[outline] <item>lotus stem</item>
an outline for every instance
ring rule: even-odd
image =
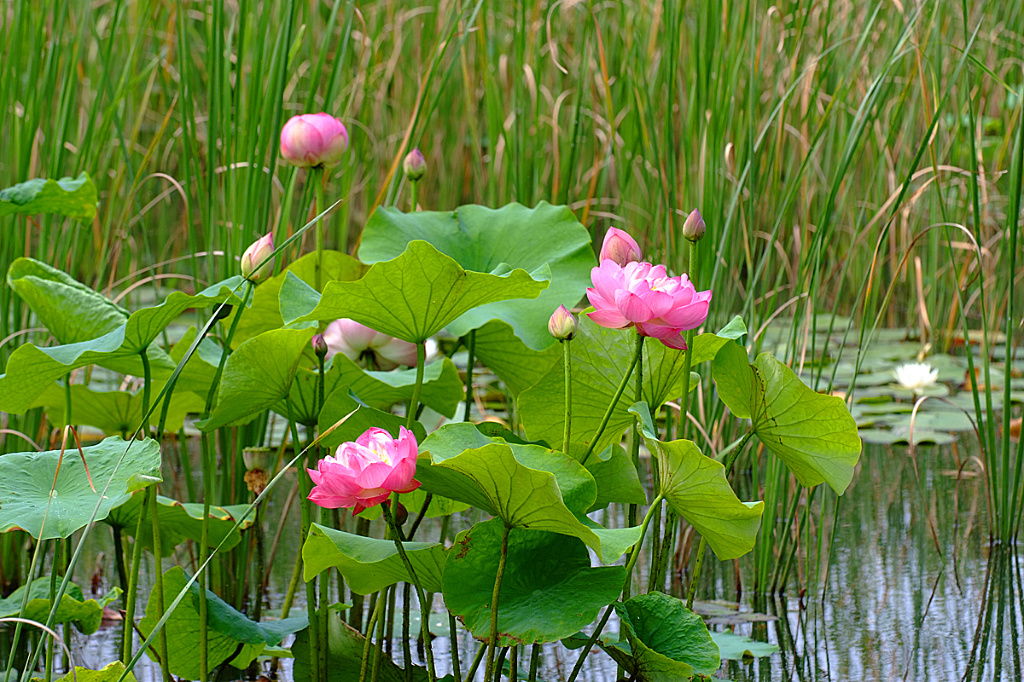
[[[315,272],[315,287],[318,292],[323,292],[323,264],[324,234],[326,226],[326,219],[322,219],[321,224],[316,227],[315,234],[316,252],[317,256],[314,268]],[[324,167],[318,165],[311,169],[311,178],[315,191],[315,199],[314,216],[324,209],[323,187],[324,179]],[[342,245],[343,251],[346,245]],[[322,331],[323,322],[320,326]]]
[[[416,342],[417,354],[416,378],[412,395],[410,399],[406,423],[406,428],[411,431],[413,423],[415,422],[417,410],[419,406],[419,398],[423,381],[425,360],[425,341],[420,341]]]
[[[639,361],[643,346],[643,337],[638,334],[638,338],[635,351],[634,356],[628,369],[621,381],[602,419],[600,426],[594,435],[586,452],[581,460],[581,464],[585,465],[605,430],[613,412],[626,387],[631,376]]]
[[[162,543],[160,533],[158,502],[158,483],[153,483],[146,492],[148,500],[148,509],[152,524],[154,565],[154,589],[157,611],[156,616],[158,620],[164,615],[164,599],[162,561]],[[158,653],[161,663],[161,669],[163,682],[172,682],[169,667],[167,633],[165,628],[160,628],[158,642]],[[137,537],[137,543],[142,544]]]
[[[508,539],[510,527],[506,522],[503,529],[501,552],[494,587],[492,594],[490,632],[487,645],[487,663],[485,669],[485,681],[490,682],[494,675],[495,656],[498,646],[498,614],[500,589],[508,553]]]
[[[568,455],[571,436],[572,402],[571,397],[571,352],[570,348],[571,338],[568,338],[561,342],[563,346],[564,378],[564,395],[565,399],[564,408],[564,422],[563,443],[562,452]]]
[[[468,351],[466,371],[465,388],[465,408],[463,417],[463,421],[470,421],[471,408],[473,403],[473,372],[475,361],[475,353],[476,331],[475,329],[468,334],[466,346]],[[412,183],[415,189],[416,183]]]

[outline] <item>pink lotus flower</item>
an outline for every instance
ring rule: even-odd
[[[287,121],[281,132],[280,151],[283,158],[293,165],[300,167],[313,167],[318,166],[331,167],[337,164],[349,145],[348,133],[341,121],[326,113],[296,115]]]
[[[340,319],[329,324],[323,334],[328,349],[326,358],[330,359],[337,353],[341,353],[362,366],[372,369],[388,371],[401,365],[416,366],[416,345],[381,333],[351,319]]]
[[[601,261],[610,260],[623,267],[629,262],[640,261],[642,257],[639,245],[629,234],[622,230],[615,228],[610,228],[604,237],[599,259]]]
[[[249,246],[241,257],[240,268],[242,276],[255,283],[273,273],[274,265],[274,257],[263,263],[266,258],[272,254],[275,248],[272,233],[268,233]]]
[[[711,296],[711,291],[697,292],[685,274],[675,277],[669,277],[664,266],[641,262],[630,262],[623,267],[610,260],[603,260],[600,266],[592,269],[593,288],[587,288],[587,297],[596,310],[588,315],[595,323],[608,328],[622,328],[635,325],[639,333],[645,336],[657,338],[670,348],[685,349],[686,344],[681,332],[699,327],[707,318]]]
[[[315,485],[307,499],[324,508],[353,508],[353,515],[384,502],[392,492],[409,493],[421,486],[414,478],[418,453],[418,445],[413,433],[400,426],[399,437],[395,439],[384,429],[372,427],[352,442],[346,442],[338,447],[334,456],[329,456],[319,461],[316,470],[306,469]]]

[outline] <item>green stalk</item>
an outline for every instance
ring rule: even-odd
[[[462,676],[457,637],[457,627],[455,617],[449,612],[448,616],[449,624],[449,637],[451,644],[451,654],[452,658],[453,674],[455,682],[462,682],[463,678]]]
[[[686,348],[684,352],[684,362],[682,380],[682,394],[680,400],[680,408],[677,435],[679,439],[685,439],[688,428],[688,413],[692,360],[692,348],[695,334],[695,330],[687,330],[686,335]],[[687,239],[689,270],[688,276],[692,285],[696,288],[698,287],[698,243]]]
[[[634,370],[637,366],[642,352],[643,344],[643,337],[637,334],[637,338],[634,356],[628,369],[624,375],[602,419],[601,423],[580,463],[585,465],[596,446],[596,445],[607,426],[615,407],[622,395]],[[641,394],[637,394],[634,399],[639,401]]]
[[[329,583],[329,577],[326,572],[322,572],[315,578],[319,583],[319,644],[318,651],[321,682],[327,682],[328,625]],[[325,355],[317,351],[318,365],[318,383],[317,387],[318,403],[318,415],[322,412],[324,404],[325,382],[324,376],[325,370]],[[314,457],[318,462],[320,458],[320,447],[318,443],[314,450]],[[323,517],[326,511],[319,507],[320,522],[326,521]],[[315,423],[309,427],[311,432],[316,427]],[[323,230],[318,230],[316,234],[321,235]],[[318,196],[318,203],[322,198]]]
[[[315,234],[316,251],[317,255],[315,265],[315,287],[318,293],[323,291],[323,263],[324,235],[326,227],[326,218],[321,218],[321,224],[316,227]],[[323,166],[312,167],[310,177],[315,189],[316,203],[314,214],[323,210],[324,204],[323,192],[324,172]],[[347,245],[343,244],[341,250],[347,250]]]
[[[487,660],[484,678],[485,682],[493,680],[494,672],[495,656],[498,646],[498,614],[500,589],[508,553],[508,538],[510,526],[505,523],[502,538],[501,552],[491,602],[491,615],[490,632],[487,644]]]
[[[411,204],[410,211],[415,213],[418,209],[418,180],[410,179]]]
[[[562,452],[568,455],[571,432],[572,405],[571,396],[571,353],[570,348],[571,338],[562,341],[563,349],[564,377],[564,393],[565,397],[564,408],[564,422],[563,443]]]
[[[309,651],[311,679],[320,680],[318,646],[313,646],[314,641],[319,645],[320,640],[319,631],[319,621],[316,610],[316,599],[317,595],[314,580],[305,583],[307,615],[309,620],[310,636],[310,647]],[[311,523],[311,504],[308,499],[312,481],[306,473],[301,470],[301,465],[297,475],[300,484],[301,536],[302,544],[304,544],[308,535]],[[293,420],[290,425],[292,430],[292,439],[298,449],[299,442],[297,425]]]
[[[379,593],[374,608],[368,621],[364,641],[364,645],[361,662],[359,682],[365,682],[369,668],[368,668],[370,653],[373,648],[373,639],[371,634],[375,626],[382,617],[380,611],[385,598],[383,593]]]
[[[389,505],[385,503],[380,506],[399,555],[417,592],[417,596],[420,602],[421,618],[422,623],[428,623],[430,607],[415,571],[402,542],[400,530],[397,525]],[[436,675],[431,640],[428,632],[424,630],[425,649],[427,661],[427,668],[428,682],[436,681]],[[394,493],[391,499],[394,504],[398,504],[398,494]],[[406,660],[406,668],[411,670],[411,660]],[[453,650],[455,645],[453,640]]]
[[[154,588],[152,594],[156,596],[157,620],[164,615],[164,597],[162,563],[162,543],[160,533],[158,506],[158,483],[154,483],[146,492],[148,500],[148,509],[152,524],[154,564]],[[172,682],[169,667],[167,635],[166,630],[162,628],[159,632],[157,649],[161,664],[161,670],[163,682]],[[141,545],[140,538],[136,538],[137,544]]]
[[[383,655],[384,647],[385,628],[387,620],[387,611],[386,607],[389,599],[389,595],[392,590],[392,586],[388,586],[383,588],[379,594],[377,605],[380,611],[377,621],[376,646],[373,652],[373,661],[370,682],[378,682],[380,673],[381,660]]]
[[[463,421],[470,421],[471,409],[473,402],[473,372],[475,361],[475,353],[476,329],[470,331],[466,345],[468,353],[467,360],[465,386],[465,408]]]
[[[137,587],[142,553],[141,532],[144,514],[140,513],[135,531],[125,608],[122,653],[122,663],[127,666],[132,657],[132,647],[134,635],[134,620],[137,598]]]
[[[417,352],[416,379],[410,400],[406,423],[406,428],[411,430],[416,418],[417,410],[419,406],[419,398],[423,381],[425,360],[425,342],[421,341],[416,344]]]
[[[643,379],[642,364],[642,351],[645,337],[637,331],[636,340],[636,361],[634,401],[642,400]],[[641,435],[639,423],[634,420],[633,430],[631,442],[631,461],[639,476],[640,471],[639,458],[639,451]],[[638,505],[630,504],[628,508],[628,524],[631,528],[637,524]],[[632,586],[627,573],[627,579],[623,594],[623,601],[629,598]],[[648,524],[653,508],[660,505],[660,498],[648,513],[644,520],[644,524]]]

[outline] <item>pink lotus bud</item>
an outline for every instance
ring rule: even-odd
[[[268,233],[248,247],[242,256],[240,265],[241,273],[246,279],[256,283],[273,273],[275,258],[270,257],[275,248],[272,233]]]
[[[358,364],[373,370],[391,370],[401,365],[416,366],[416,345],[381,333],[351,319],[340,319],[329,324],[323,334],[324,340],[328,347],[327,358],[331,358],[335,353],[341,353]]]
[[[426,169],[426,161],[424,156],[418,148],[415,148],[407,154],[403,162],[403,169],[406,177],[411,181],[415,182],[424,176]]]
[[[306,469],[315,485],[307,499],[320,506],[327,508],[353,508],[353,515],[382,503],[394,492],[409,493],[421,485],[415,478],[418,444],[412,432],[400,426],[399,437],[395,439],[384,429],[374,427],[369,429],[354,442],[347,442],[338,447],[334,456],[329,456],[319,461],[316,469]]]
[[[705,233],[705,224],[699,211],[695,208],[688,216],[685,221],[682,229],[683,235],[687,240],[694,242],[700,241],[703,237]]]
[[[642,257],[640,248],[637,242],[625,231],[615,228],[610,228],[605,236],[600,254],[599,261],[610,260],[623,267],[630,262],[640,261]]]
[[[348,133],[341,121],[326,113],[296,115],[288,120],[281,131],[280,151],[283,158],[293,165],[300,167],[331,167],[337,164],[349,145]]]
[[[316,334],[312,337],[311,344],[315,354],[321,358],[325,358],[329,351],[329,347],[324,338],[324,334]]]
[[[548,327],[550,334],[560,342],[570,340],[574,337],[577,329],[577,324],[573,315],[564,305],[560,305],[552,315],[549,321]]]

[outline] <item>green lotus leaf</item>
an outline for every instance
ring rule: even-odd
[[[533,350],[515,335],[513,328],[508,324],[500,320],[493,320],[476,330],[474,349],[475,357],[495,373],[512,395],[517,398],[524,391],[537,384],[558,361],[562,357],[563,349],[561,344],[552,345],[542,351]]]
[[[85,598],[80,587],[70,582],[57,609],[54,624],[73,623],[78,630],[87,635],[95,633],[102,623],[103,609],[115,601],[121,594],[121,589],[116,587],[99,600]],[[32,581],[29,591],[29,600],[23,612],[22,605],[25,593],[25,585],[21,586],[4,599],[0,599],[0,618],[21,617],[41,623],[46,623],[53,605],[50,599],[50,576],[40,576]],[[62,578],[57,577],[58,585]]]
[[[307,582],[328,568],[337,568],[345,579],[347,585],[356,593],[366,595],[398,582],[413,582],[392,540],[375,539],[332,529],[314,523],[302,548],[304,567],[304,578]],[[404,547],[408,557],[414,568],[419,585],[428,592],[439,592],[447,551],[443,544],[424,542],[405,542]]]
[[[542,350],[555,343],[547,329],[548,318],[559,305],[576,306],[590,282],[590,271],[596,264],[588,230],[579,222],[568,207],[540,202],[534,209],[513,203],[494,209],[476,205],[464,205],[453,211],[403,213],[395,208],[379,208],[372,214],[363,231],[359,255],[368,264],[398,257],[410,242],[423,239],[454,260],[464,269],[479,273],[491,273],[502,269],[521,268],[538,279],[550,279],[550,285],[532,301],[494,302],[472,310],[448,325],[450,333],[460,336],[493,320],[503,320],[530,349]]]
[[[228,660],[236,668],[244,669],[268,646],[278,646],[287,636],[307,627],[308,619],[305,613],[284,620],[261,622],[252,621],[229,605],[212,592],[206,591],[208,613],[208,659],[211,669]],[[173,675],[187,679],[199,679],[199,620],[198,601],[201,588],[197,582],[188,587],[189,594],[180,602],[165,624],[164,629],[167,635],[168,659],[165,663]],[[184,590],[188,580],[182,568],[175,566],[166,571],[163,577],[163,601],[166,608]],[[138,624],[139,630],[148,638],[158,620],[156,613],[157,600],[151,592],[147,605],[145,617]]]
[[[702,619],[691,611],[677,598],[658,592],[633,597],[624,604],[616,603],[615,608],[620,620],[621,634],[625,635],[631,650],[629,672],[645,682],[673,682],[692,678],[694,674],[711,675],[720,667],[719,651]]]
[[[31,215],[46,214],[57,214],[87,222],[91,221],[95,217],[98,202],[96,186],[87,173],[83,172],[76,178],[65,177],[58,180],[48,179],[34,179],[0,190],[0,217],[13,214]]]
[[[720,560],[739,558],[753,549],[761,521],[764,502],[743,503],[738,499],[726,479],[724,466],[719,462],[703,455],[693,442],[686,440],[664,442],[657,440],[646,404],[637,404],[630,410],[640,418],[642,432],[648,448],[658,461],[663,495],[675,512],[682,516],[704,536]]]
[[[69,672],[55,682],[137,682],[136,678],[132,672],[126,670],[124,664],[119,661],[113,661],[100,670],[95,670],[79,667],[75,667],[73,672]]]
[[[366,640],[363,635],[343,622],[334,612],[328,611],[327,682],[360,682],[360,674]],[[297,633],[292,649],[294,660],[292,675],[293,682],[314,682],[310,668],[310,655],[309,630],[305,629]],[[381,652],[378,678],[378,682],[410,682],[407,672],[411,675],[411,682],[427,682],[428,676],[425,668],[413,665],[409,671],[401,669],[386,655]],[[368,651],[371,657],[377,657],[378,645],[370,643]],[[450,676],[441,679],[437,682],[451,682]]]
[[[390,336],[416,343],[426,340],[472,309],[495,301],[536,298],[547,286],[548,282],[535,280],[524,270],[516,269],[494,274],[466,271],[455,261],[424,241],[414,241],[395,259],[374,264],[361,279],[350,282],[331,282],[326,285],[322,297],[290,272],[282,287],[280,298],[282,316],[288,324],[318,320],[327,321],[342,318],[352,319]]]
[[[189,539],[198,545],[202,538],[202,522],[204,507],[203,503],[185,503],[159,495],[157,499],[162,556],[172,556],[177,546]],[[235,528],[236,522],[247,514],[249,505],[211,506],[208,530],[207,547],[217,548],[223,540],[222,550],[231,549],[241,541],[241,531],[251,527],[254,521],[254,512],[249,512],[239,527]],[[137,540],[142,542],[144,548],[152,552],[153,543],[152,524],[144,493],[140,491],[133,494],[130,500],[111,511],[105,522],[134,538],[136,529],[141,530]],[[138,522],[141,513],[145,518],[140,528]]]
[[[499,593],[498,610],[499,642],[501,646],[555,641],[573,633],[593,621],[602,607],[614,601],[621,591],[625,578],[625,568],[620,566],[592,568],[586,546],[575,538],[568,539],[557,534],[512,528],[509,534],[506,566]],[[503,521],[492,518],[458,534],[445,565],[443,584],[445,604],[477,638],[487,638],[490,632],[491,601],[501,553]]]
[[[33,403],[32,407],[44,407],[52,424],[70,423],[95,427],[107,435],[124,435],[132,433],[140,427],[143,416],[143,396],[141,392],[135,393],[124,391],[95,391],[83,385],[71,385],[71,420],[65,418],[66,403],[65,388],[57,384],[51,384]],[[182,426],[187,413],[200,413],[205,407],[205,400],[193,392],[178,390],[172,394],[165,425],[166,432],[177,432]],[[151,412],[148,425],[155,428],[159,424],[161,412],[159,408]],[[158,389],[151,396],[156,397]]]
[[[61,456],[60,451],[13,453],[0,456],[0,532],[21,528],[37,539],[65,538],[87,525],[96,509],[95,520],[103,520],[116,507],[128,501],[131,494],[160,480],[160,448],[156,441],[149,439],[129,443],[118,437],[112,437],[82,450],[89,470],[87,474],[79,451],[72,446]],[[96,489],[89,484],[89,474]]]

